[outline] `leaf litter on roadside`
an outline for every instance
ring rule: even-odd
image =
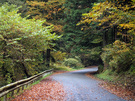
[[[42,80],[40,83],[33,86],[32,86],[30,90],[25,90],[22,94],[18,96],[14,99],[11,101],[63,101],[65,96],[65,93],[63,87],[60,83],[55,81],[50,78],[52,77],[47,77],[47,78]]]
[[[134,91],[131,91],[125,87],[121,86],[120,84],[116,84],[109,82],[99,79],[91,74],[87,73],[86,76],[92,78],[92,79],[96,79],[96,80],[100,81],[99,86],[114,94],[125,99],[129,101],[135,101],[135,92],[133,88],[132,90]]]

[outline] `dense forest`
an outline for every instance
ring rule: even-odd
[[[99,73],[108,70],[115,72],[119,75],[123,74],[124,75],[128,74],[127,78],[131,77],[131,83],[135,83],[133,78],[135,77],[135,0],[1,0],[0,3],[0,82],[0,86],[14,82],[21,79],[26,78],[45,70],[57,64],[62,65],[69,66],[72,68],[80,68],[89,66],[94,65],[99,65]],[[50,67],[48,66],[50,61]]]

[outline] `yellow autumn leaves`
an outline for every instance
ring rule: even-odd
[[[116,27],[120,30],[117,33],[117,34],[122,35],[135,35],[135,11],[133,9],[135,8],[135,4],[134,0],[131,0],[133,1],[129,4],[125,4],[124,7],[121,3],[121,5],[116,5],[119,3],[117,2],[116,4],[112,2],[107,1],[100,3],[94,4],[94,6],[90,12],[88,13],[83,14],[82,20],[78,23],[78,25],[81,24],[94,24],[93,22],[99,23],[97,24],[99,25],[97,26],[102,27],[103,30],[108,28],[112,28],[114,26],[118,26]],[[130,38],[131,42],[133,41],[133,38]],[[126,30],[128,31],[124,32],[122,31],[126,29]]]

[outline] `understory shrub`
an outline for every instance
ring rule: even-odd
[[[50,69],[53,69],[55,71],[71,71],[75,69],[73,69],[68,67],[61,64],[56,64],[58,63],[52,65],[51,64]]]
[[[98,73],[99,73],[103,72],[104,66],[103,65],[99,65],[98,68]]]
[[[120,73],[120,72],[129,70],[132,64],[133,66],[134,62],[134,59],[135,51],[134,47],[124,42],[122,42],[118,40],[117,40],[111,45],[106,46],[103,50],[105,51],[101,54],[102,61],[103,59],[104,64],[107,64],[111,70],[112,69],[114,71],[118,72],[116,73]]]
[[[67,58],[69,59],[65,59],[63,63],[65,66],[68,66],[72,68],[83,68],[84,67],[80,61],[74,58]]]

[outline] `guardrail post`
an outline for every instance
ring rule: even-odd
[[[17,90],[17,95],[19,93],[20,89],[19,87]]]
[[[14,89],[11,93],[11,96],[14,96]]]
[[[49,69],[50,65],[50,51],[52,50],[48,49],[47,50],[47,57],[46,61],[47,63],[46,65]]]
[[[8,94],[4,95],[3,100],[3,101],[7,101],[7,95]]]
[[[25,86],[24,84],[24,89],[28,88],[27,87],[27,83]]]
[[[22,92],[24,90],[24,86],[26,85],[22,86]]]

